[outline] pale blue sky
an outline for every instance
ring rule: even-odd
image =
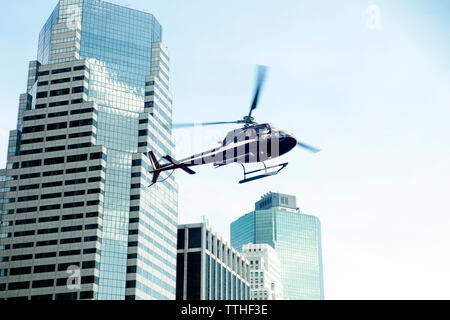
[[[242,175],[240,166],[198,168],[196,177],[177,173],[180,190],[180,222],[198,222],[205,214],[214,229],[229,239],[229,223],[253,208],[253,203],[267,191],[277,191],[296,195],[302,211],[319,217],[322,221],[325,291],[326,299],[407,299],[450,298],[450,252],[450,196],[450,89],[450,1],[386,1],[345,0],[341,1],[216,1],[125,0],[112,2],[138,9],[148,9],[163,24],[163,41],[171,53],[171,90],[174,96],[174,122],[238,120],[248,112],[253,88],[255,64],[265,64],[271,67],[259,108],[254,114],[258,122],[270,122],[296,134],[300,139],[324,149],[320,154],[310,154],[302,150],[295,150],[281,159],[291,164],[276,177],[241,186],[237,184]],[[5,166],[8,131],[15,126],[19,94],[25,90],[28,61],[36,58],[38,33],[57,1],[53,0],[22,0],[18,1],[2,1],[0,27],[0,91],[2,116],[0,120],[0,166]],[[222,127],[196,135],[197,144],[192,146],[191,131],[177,131],[178,146],[178,157],[213,146],[231,127]],[[381,11],[381,30],[372,30],[366,26],[368,5],[377,5]]]

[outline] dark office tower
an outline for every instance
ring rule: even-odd
[[[246,244],[267,244],[273,247],[277,253],[281,268],[281,278],[283,286],[284,299],[297,300],[324,299],[321,236],[320,222],[317,217],[301,213],[297,206],[295,196],[278,193],[268,193],[255,203],[255,210],[232,222],[231,227],[231,245],[241,252]]]
[[[176,300],[248,300],[250,297],[250,269],[249,262],[208,226],[204,223],[197,224],[180,225],[178,229],[177,281],[176,292]]]
[[[10,133],[7,167],[0,175],[1,206],[0,253],[0,299],[175,299],[177,220],[177,186],[172,176],[162,175],[161,182],[149,188],[151,164],[146,154],[151,150],[158,156],[173,155],[174,143],[172,136],[172,98],[169,90],[169,55],[161,40],[162,28],[153,15],[97,0],[60,0],[39,35],[38,60],[30,63],[26,93],[20,96],[17,128]]]

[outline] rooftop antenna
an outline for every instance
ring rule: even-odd
[[[209,226],[209,218],[208,220],[206,216],[202,216],[203,223],[206,223],[207,226]]]

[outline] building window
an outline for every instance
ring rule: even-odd
[[[220,263],[217,263],[217,300],[221,300],[222,299],[222,295],[221,291],[222,287],[221,282],[222,278],[221,274],[222,268]]]
[[[70,93],[70,89],[68,88],[64,88],[66,89],[62,89],[54,90],[50,91],[50,97],[52,97],[64,95],[68,95]]]
[[[36,98],[38,99],[42,98],[46,98],[48,96],[48,92],[38,92]]]
[[[67,116],[68,114],[68,112],[66,111],[62,112],[50,113],[48,115],[48,118],[53,118]]]
[[[41,273],[54,272],[56,266],[54,265],[44,265],[40,266],[35,266],[34,269],[34,273]]]
[[[227,289],[227,298],[225,299],[230,300],[232,299],[231,294],[232,290],[231,281],[231,275],[230,271],[227,270],[227,278],[228,282]]]
[[[56,101],[58,102],[49,103],[49,106],[50,108],[55,107],[67,105],[69,104],[69,101]]]
[[[52,85],[56,84],[67,83],[65,82],[70,82],[70,78],[64,78],[60,79],[52,80],[51,83]],[[48,85],[48,83],[46,80],[45,83],[46,81]]]
[[[41,160],[32,160],[28,161],[23,161],[21,167],[22,168],[27,168],[39,166],[41,165]]]
[[[17,282],[13,283],[9,283],[8,286],[8,290],[18,290],[29,289],[30,285],[30,282]]]
[[[84,292],[81,292],[80,295],[80,299],[93,299],[94,297],[94,292],[92,291],[88,291]]]
[[[177,242],[177,249],[184,249],[185,245],[185,230],[184,228],[182,229],[178,229]]]
[[[201,228],[190,228],[189,231],[189,239],[188,237],[189,248],[200,248],[201,246]]]
[[[188,253],[187,270],[188,274],[187,281],[187,297],[186,295],[187,300],[200,300],[200,289],[201,267],[201,252],[192,252]]]
[[[226,298],[226,270],[224,266],[222,266],[222,272],[221,270],[222,276],[222,282],[221,280],[222,286],[221,291],[222,291],[219,297],[221,298],[219,299],[225,300]]]
[[[210,281],[211,277],[210,270],[211,259],[209,255],[210,254],[206,254],[205,265],[205,283],[205,298],[206,300],[210,300]]]
[[[52,70],[52,72],[50,73],[54,74],[58,74],[62,73],[71,72],[72,70],[69,66],[68,68],[64,68]]]
[[[64,293],[56,294],[55,296],[55,300],[76,300],[77,298],[77,292],[73,292],[69,293]]]
[[[31,300],[42,300],[40,301],[44,300],[51,301],[53,299],[53,295],[51,294],[47,295],[39,295],[33,296],[32,295]]]
[[[48,279],[50,280],[37,280],[32,282],[32,288],[38,288],[53,287],[54,285],[54,280],[52,279]]]
[[[183,300],[184,282],[184,255],[183,253],[179,253],[178,255],[177,253],[177,262],[176,289],[176,299],[179,300]]]

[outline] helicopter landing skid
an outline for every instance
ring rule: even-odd
[[[245,166],[241,163],[242,166],[244,170],[244,179],[238,182],[241,184],[268,177],[276,175],[288,165],[288,163],[284,163],[273,166],[267,167],[265,163],[263,161],[264,168],[258,169],[253,171],[247,172]],[[247,178],[247,176],[262,171],[266,173]],[[274,168],[278,168],[278,170],[274,170],[270,172],[268,170]]]

